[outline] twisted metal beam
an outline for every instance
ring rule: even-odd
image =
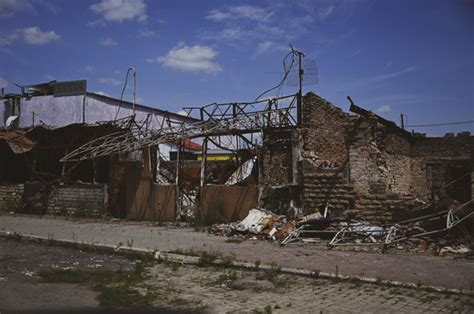
[[[267,128],[288,128],[295,127],[297,122],[294,113],[296,109],[296,94],[275,99],[266,100],[267,105],[263,111],[247,112],[241,108],[246,108],[252,103],[236,104],[214,105],[206,120],[188,124],[164,123],[159,129],[145,130],[136,124],[133,119],[128,123],[129,127],[117,132],[112,133],[93,140],[85,144],[63,157],[60,161],[65,162],[80,161],[139,150],[145,147],[168,143],[178,143],[182,140],[210,136],[245,134],[259,132]],[[290,100],[288,105],[278,107],[278,100]],[[228,105],[234,105],[232,114],[228,114]],[[226,110],[221,110],[221,106],[226,106]],[[189,116],[195,107],[188,111]]]

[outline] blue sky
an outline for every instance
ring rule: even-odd
[[[13,84],[30,84],[52,80],[88,79],[88,91],[104,93],[119,98],[127,67],[133,66],[137,68],[138,96],[141,103],[177,112],[183,106],[196,106],[214,102],[243,101],[253,100],[263,91],[277,84],[282,74],[282,59],[289,50],[288,42],[306,54],[306,58],[317,62],[319,84],[304,87],[304,92],[313,91],[344,109],[348,109],[347,95],[360,105],[398,123],[401,112],[408,117],[407,125],[439,123],[474,120],[474,1],[373,1],[367,0],[315,1],[210,1],[94,0],[88,1],[56,0],[0,0],[0,86],[11,92],[19,91]],[[468,124],[414,129],[433,135],[442,135],[446,132],[474,131],[474,123]],[[286,86],[281,93],[288,94],[295,92],[295,86]]]

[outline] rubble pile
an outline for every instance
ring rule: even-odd
[[[225,224],[214,225],[209,228],[209,232],[218,235],[243,239],[255,239],[279,241],[282,246],[293,242],[314,243],[324,244],[331,248],[341,246],[347,248],[373,247],[384,250],[392,249],[403,250],[414,253],[425,253],[443,256],[455,255],[472,256],[473,245],[472,240],[474,221],[474,205],[472,200],[463,204],[452,202],[443,210],[439,210],[439,206],[426,208],[419,211],[423,214],[407,220],[381,226],[362,221],[344,220],[336,218],[328,218],[327,207],[324,214],[316,213],[304,216],[289,217],[278,215],[263,209],[252,209],[246,218],[241,221]]]
[[[244,239],[251,238],[260,239],[281,240],[289,234],[295,229],[295,222],[282,215],[275,215],[275,214],[263,209],[252,209],[244,220],[227,224],[216,224],[209,227],[208,231],[213,234]]]

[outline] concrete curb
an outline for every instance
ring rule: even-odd
[[[200,257],[183,254],[169,253],[143,248],[137,248],[126,246],[116,246],[105,244],[98,242],[87,243],[74,241],[66,239],[55,239],[52,237],[47,237],[16,233],[17,232],[0,231],[0,237],[5,238],[10,238],[35,242],[64,247],[81,249],[89,251],[97,251],[118,254],[128,256],[141,256],[149,254],[154,256],[155,259],[162,261],[178,262],[183,264],[196,265],[200,265]],[[360,276],[347,276],[336,273],[322,272],[297,268],[285,267],[280,267],[281,273],[318,278],[348,281],[357,281],[367,283],[380,284],[398,287],[411,288],[423,290],[430,290],[439,292],[460,294],[474,296],[474,291],[463,289],[451,289],[442,287],[389,280]],[[233,261],[231,264],[224,260],[216,259],[209,263],[215,266],[222,266],[255,270],[257,269],[256,264],[247,262]],[[270,270],[279,265],[260,264],[257,270]]]

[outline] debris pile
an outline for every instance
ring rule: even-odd
[[[264,209],[251,209],[246,218],[239,222],[235,222],[228,224],[217,224],[210,227],[208,231],[213,234],[244,239],[249,238],[263,239],[280,240],[282,239],[292,232],[295,228],[295,222],[289,220],[285,215],[276,215]]]
[[[473,200],[463,204],[453,202],[444,210],[439,210],[439,206],[428,208],[419,212],[429,213],[396,223],[382,226],[363,221],[345,220],[334,218],[328,218],[327,206],[323,214],[317,213],[304,216],[300,215],[294,218],[278,215],[264,209],[252,209],[244,220],[228,224],[213,225],[209,229],[209,233],[242,239],[252,238],[257,239],[279,241],[282,246],[299,241],[305,243],[320,243],[326,245],[330,248],[341,246],[352,248],[357,247],[376,247],[384,250],[394,248],[415,253],[424,252],[442,256],[449,255],[459,255],[470,256],[472,251],[472,242],[474,211]]]

